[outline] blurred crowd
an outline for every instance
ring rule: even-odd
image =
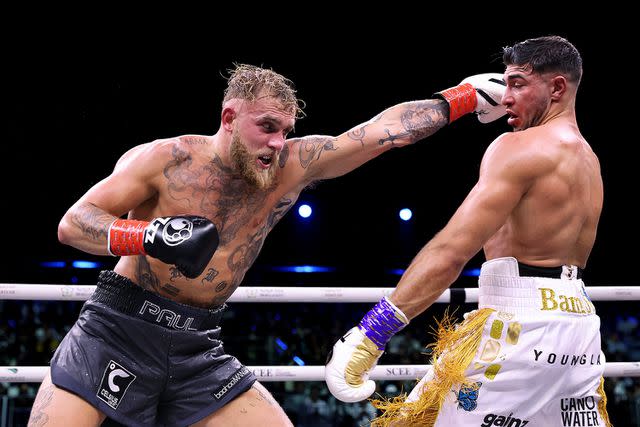
[[[324,365],[326,357],[335,340],[359,321],[372,304],[259,304],[238,303],[230,305],[222,325],[225,349],[247,365]],[[46,366],[53,353],[76,319],[83,302],[72,301],[0,301],[0,366]],[[331,396],[323,382],[265,382],[267,387],[281,404],[296,426],[305,427],[366,426],[376,415],[376,411],[369,402],[350,404],[341,403]],[[633,303],[601,302],[596,307],[602,319],[602,346],[608,362],[640,361],[640,331],[638,310]],[[417,318],[401,333],[392,338],[379,364],[424,364],[429,362],[429,352],[425,348],[432,340],[432,328],[444,312],[446,305],[438,304]],[[640,426],[640,378],[607,378],[605,384],[611,421],[616,426]],[[37,383],[0,383],[0,402],[7,425],[19,426],[25,425],[38,385]],[[378,381],[378,393],[390,397],[409,392],[416,381]],[[457,317],[474,308],[471,304],[450,308]]]

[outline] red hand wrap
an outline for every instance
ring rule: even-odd
[[[149,223],[144,221],[116,219],[111,225],[109,229],[109,250],[113,256],[124,256],[141,254],[146,255],[143,245],[144,235],[144,230]]]
[[[449,123],[450,123],[462,116],[466,114],[474,111],[477,105],[477,98],[475,89],[471,84],[466,83],[440,92],[440,95],[450,104],[450,112]]]

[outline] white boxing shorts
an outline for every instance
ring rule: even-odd
[[[479,310],[466,314],[464,322],[441,335],[435,349],[438,360],[433,369],[417,385],[390,421],[392,425],[432,425],[440,427],[461,426],[487,427],[494,426],[514,427],[535,426],[609,426],[603,383],[605,357],[601,351],[600,320],[580,278],[581,270],[574,266],[551,268],[533,267],[518,263],[515,258],[499,258],[483,263],[479,280]]]

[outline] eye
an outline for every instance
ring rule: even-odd
[[[269,132],[273,132],[275,130],[274,126],[270,123],[266,122],[261,125],[265,131]]]

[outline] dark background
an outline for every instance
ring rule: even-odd
[[[57,243],[56,230],[61,216],[91,186],[110,173],[117,159],[134,145],[187,133],[216,133],[225,81],[221,75],[237,61],[269,67],[294,80],[308,116],[298,122],[293,137],[311,134],[335,135],[369,119],[395,103],[426,98],[474,73],[501,72],[500,48],[533,36],[556,34],[569,38],[583,54],[584,74],[576,104],[579,128],[600,158],[605,187],[605,205],[595,246],[584,278],[591,285],[636,285],[638,163],[636,58],[638,41],[633,13],[622,8],[607,12],[607,3],[577,9],[566,3],[479,3],[474,11],[470,5],[448,5],[453,11],[441,12],[435,2],[363,4],[300,3],[308,13],[298,14],[279,3],[211,3],[206,10],[185,11],[153,4],[140,11],[118,3],[73,6],[25,4],[22,13],[7,5],[0,28],[0,91],[3,107],[0,210],[1,231],[0,282],[95,284],[97,270],[43,269],[40,261],[85,259],[101,262],[103,267],[113,266],[116,258],[92,256]],[[483,151],[500,133],[510,131],[503,120],[485,126],[468,116],[413,146],[390,151],[343,177],[323,182],[302,194],[297,204],[308,201],[315,208],[311,221],[301,221],[293,208],[267,238],[262,253],[246,277],[245,285],[394,286],[399,277],[388,271],[406,267],[421,247],[444,225],[476,181]],[[355,304],[321,304],[233,304],[225,323],[225,349],[249,365],[290,365],[293,353],[301,356],[309,364],[321,365],[330,345],[371,307],[369,303]],[[39,313],[48,328],[63,334],[75,319],[81,303],[1,301],[0,319],[16,322],[8,336],[34,337]],[[602,321],[603,347],[609,361],[639,360],[637,340],[620,333],[620,325],[638,313],[636,302],[597,302]],[[0,353],[4,364],[35,366],[46,364],[55,348],[27,343]],[[610,416],[616,426],[632,423],[624,396],[633,396],[634,383],[614,393],[621,380],[606,380]],[[412,336],[423,345],[434,319],[447,307],[458,314],[476,307],[436,304],[398,336]],[[274,266],[303,264],[335,267],[333,273],[299,274],[273,272]],[[276,360],[265,360],[264,349],[279,336],[290,345]],[[425,355],[415,350],[400,352],[410,359],[392,360],[387,352],[380,363],[424,363]],[[397,216],[402,206],[413,209],[413,221],[404,224]],[[282,391],[280,382],[268,384],[277,399],[296,394]],[[476,286],[474,277],[464,276],[452,286]],[[27,419],[33,395],[22,403],[22,418]],[[469,262],[468,268],[478,268],[484,259],[481,253]],[[627,341],[627,349],[614,351],[610,345]],[[297,339],[289,325],[307,329]]]
[[[334,16],[315,25],[305,20],[279,21],[270,7],[259,26],[237,19],[242,10],[231,16],[210,15],[211,22],[147,22],[134,33],[135,19],[96,26],[90,18],[63,24],[35,22],[13,34],[6,44],[3,87],[5,106],[2,218],[5,230],[0,281],[58,283],[71,274],[39,269],[39,261],[80,259],[99,260],[109,267],[115,259],[87,255],[57,242],[56,225],[64,213],[82,194],[111,171],[118,158],[130,147],[157,139],[188,133],[213,134],[218,130],[221,98],[227,81],[221,76],[237,61],[269,67],[293,80],[306,106],[307,117],[298,121],[293,137],[313,134],[338,135],[398,102],[427,98],[434,92],[454,85],[469,75],[485,72],[502,72],[501,48],[526,38],[550,34],[566,36],[582,53],[585,72],[577,100],[578,123],[582,132],[600,158],[605,186],[605,204],[598,236],[585,277],[590,285],[630,284],[636,256],[632,244],[638,237],[634,204],[637,191],[634,83],[626,64],[637,40],[615,25],[605,32],[602,23],[544,20],[533,26],[513,25],[514,19],[498,22],[458,19],[433,23],[409,22],[410,16],[390,23],[391,15],[373,20]],[[393,286],[399,277],[387,273],[389,269],[405,268],[420,248],[444,225],[477,179],[480,160],[488,144],[502,132],[510,131],[504,120],[484,126],[469,115],[422,142],[386,153],[344,177],[326,181],[303,193],[296,206],[273,231],[244,284],[312,284],[352,286]],[[338,269],[331,274],[293,275],[271,273],[273,265],[328,265]],[[315,210],[311,220],[302,221],[295,212],[300,202],[309,202]],[[397,217],[401,207],[411,207],[414,217],[406,224]],[[96,271],[81,273],[79,283],[92,283]],[[468,266],[479,267],[484,258],[480,253]],[[227,20],[227,27],[218,27],[218,20]]]

